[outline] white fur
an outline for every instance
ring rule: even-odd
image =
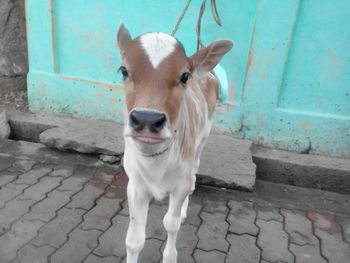
[[[153,197],[159,200],[164,198],[169,194],[169,207],[163,221],[164,226],[168,234],[167,242],[164,250],[163,261],[177,263],[176,237],[181,224],[185,220],[188,203],[188,198],[195,188],[196,173],[199,167],[199,157],[210,131],[211,125],[208,115],[208,106],[206,100],[199,87],[200,83],[198,77],[194,73],[192,84],[194,86],[186,88],[186,93],[179,112],[178,120],[175,127],[176,133],[168,127],[164,127],[162,136],[168,136],[166,141],[157,148],[151,150],[158,151],[168,149],[161,154],[153,157],[146,156],[141,150],[137,142],[130,135],[131,129],[127,123],[124,129],[125,143],[124,166],[129,178],[128,191],[128,197],[130,216],[130,222],[126,240],[127,254],[127,263],[137,263],[138,256],[144,245],[148,206],[150,201]],[[189,105],[194,105],[198,120],[195,126],[195,158],[192,160],[184,160],[181,154],[182,152],[183,140],[190,135],[188,126],[190,122],[189,115]]]
[[[159,33],[153,32],[154,33],[149,33],[141,36],[140,40],[141,44],[149,58],[152,65],[155,68],[168,56],[175,50],[175,46],[177,42],[177,40],[173,37],[169,35],[163,33]]]

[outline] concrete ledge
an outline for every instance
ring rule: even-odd
[[[348,194],[350,194],[350,160],[346,159],[316,155],[304,154],[266,148],[258,146],[254,146],[252,149],[254,162],[257,166],[257,178],[262,180],[309,188],[313,188]]]
[[[84,119],[77,119],[40,114],[20,113],[11,113],[9,118],[13,133],[12,136],[15,139],[39,142],[49,147],[61,150],[73,150],[82,153],[116,155],[122,155],[124,150],[123,127],[115,123],[109,122]],[[255,183],[255,165],[252,159],[251,149],[252,143],[249,141],[241,140],[237,140],[229,136],[215,134],[211,134],[207,144],[202,154],[201,163],[197,178],[198,183],[220,187],[239,189],[247,191],[253,191]]]
[[[90,153],[116,155],[122,155],[124,147],[124,142],[122,134],[122,126],[115,123],[104,121],[99,121],[87,119],[76,119],[67,117],[27,113],[13,112],[9,114],[9,121],[12,131],[11,137],[15,139],[42,143],[47,146],[52,148],[56,148],[60,150],[73,150],[82,153]]]
[[[202,184],[213,185],[218,187],[235,188],[253,191],[255,182],[255,167],[251,160],[256,164],[257,179],[303,187],[320,189],[342,193],[350,194],[350,160],[346,159],[306,154],[302,154],[266,148],[255,145],[251,146],[251,141],[237,140],[229,136],[219,135],[211,135],[201,158],[201,166],[198,172],[198,182]],[[114,123],[90,120],[79,120],[70,118],[27,113],[9,113],[9,120],[12,131],[12,138],[22,140],[40,142],[40,135],[47,145],[62,149],[80,151],[85,148],[84,152],[93,153],[105,153],[117,155],[123,152],[123,141],[121,135],[122,126]],[[109,151],[111,146],[108,142],[116,139],[115,146],[118,150]],[[103,136],[103,130],[109,125],[113,125],[108,128],[110,136]],[[96,143],[96,136],[102,138],[102,143]],[[92,125],[98,128],[92,128],[92,133],[86,128]],[[56,141],[57,137],[61,137],[59,143]],[[100,135],[92,135],[100,132]],[[88,139],[82,141],[83,137]],[[86,144],[82,148],[81,144]]]
[[[251,152],[252,142],[247,140],[241,140],[235,139],[231,136],[216,134],[211,134],[209,137],[201,156],[201,163],[198,171],[197,180],[200,184],[215,185],[219,187],[239,189],[247,191],[253,191],[254,189],[256,177],[255,171],[256,167],[253,161]]]

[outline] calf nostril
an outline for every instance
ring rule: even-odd
[[[166,118],[164,114],[163,114],[159,116],[159,119],[158,119],[152,123],[151,122],[150,128],[151,132],[157,133],[158,132],[163,129],[164,125],[165,127]]]
[[[130,125],[133,129],[137,130],[141,130],[143,127],[144,126],[140,121],[135,115],[136,115],[133,111],[130,115],[129,120]]]
[[[131,128],[137,131],[141,131],[142,130],[147,126],[150,132],[156,133],[160,132],[163,128],[166,122],[166,118],[165,114],[153,111],[154,110],[134,110],[130,113],[129,118],[129,124]]]

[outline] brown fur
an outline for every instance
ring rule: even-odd
[[[214,111],[216,102],[218,98],[218,84],[215,76],[210,72],[224,54],[232,48],[232,42],[224,40],[215,42],[207,47],[202,49],[189,58],[185,54],[182,44],[178,41],[175,46],[175,50],[162,60],[156,68],[153,67],[142,45],[139,37],[133,40],[123,24],[118,31],[118,44],[121,50],[124,65],[128,71],[129,75],[125,81],[126,109],[128,114],[135,108],[149,108],[157,110],[166,114],[171,127],[175,132],[178,118],[185,118],[186,122],[182,124],[182,129],[185,134],[181,137],[180,146],[182,158],[186,160],[195,158],[196,137],[198,129],[204,129],[204,121],[199,119],[203,116],[211,117]],[[192,89],[197,98],[204,107],[208,109],[207,115],[203,115],[202,108],[198,109],[198,105],[186,93],[186,89]],[[180,83],[181,75],[185,72],[193,73],[193,78],[191,77],[185,86]],[[182,103],[186,104],[186,112],[182,113],[189,116],[182,116],[179,113]]]
[[[174,52],[167,57],[156,69],[153,68],[147,56],[140,43],[139,38],[136,38],[125,52],[124,60],[129,73],[129,77],[125,82],[126,106],[129,113],[134,107],[150,107],[158,110],[167,113],[171,124],[174,124],[177,118],[183,95],[184,95],[185,89],[179,82],[182,73],[188,68],[189,64],[188,58],[186,57],[180,44],[177,45]]]

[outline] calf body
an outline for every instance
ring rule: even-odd
[[[160,200],[169,195],[169,208],[163,220],[164,226],[168,234],[167,241],[163,256],[163,262],[176,262],[177,255],[176,246],[176,237],[181,224],[186,217],[189,196],[195,188],[196,173],[200,162],[200,155],[211,128],[210,118],[214,109],[218,96],[218,86],[216,78],[211,72],[223,55],[231,49],[233,42],[225,40],[218,41],[199,51],[191,57],[187,57],[180,42],[171,36],[163,33],[148,33],[133,40],[125,27],[121,25],[118,32],[117,39],[122,59],[122,65],[120,69],[123,74],[126,98],[125,103],[125,126],[124,131],[125,143],[124,166],[129,179],[127,190],[130,216],[130,222],[126,238],[127,258],[127,263],[136,263],[140,252],[144,245],[148,206],[152,198]]]

